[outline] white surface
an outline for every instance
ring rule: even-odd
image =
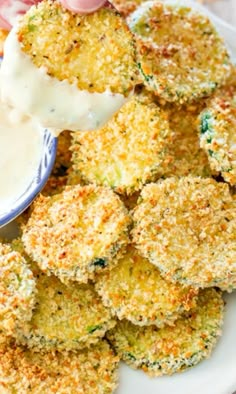
[[[120,384],[116,394],[232,394],[236,389],[236,292],[225,297],[227,301],[226,308],[225,319],[223,329],[223,334],[214,351],[211,358],[202,362],[188,371],[168,377],[154,378],[150,378],[141,371],[136,371],[124,365],[121,368]]]

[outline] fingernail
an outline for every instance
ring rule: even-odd
[[[67,8],[75,12],[81,13],[85,13],[92,12],[101,7],[106,1],[107,0],[62,0],[62,2],[66,8]]]

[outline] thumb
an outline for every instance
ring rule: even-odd
[[[79,13],[90,13],[97,10],[98,9],[103,6],[106,2],[106,0],[61,0],[62,5],[66,8],[74,12]]]

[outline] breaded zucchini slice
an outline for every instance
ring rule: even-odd
[[[230,291],[236,287],[236,202],[231,195],[227,184],[214,181],[216,180],[189,176],[184,178],[168,178],[155,184],[146,185],[142,192],[139,204],[134,210],[134,221],[133,240],[140,253],[152,263],[158,267],[167,278],[181,283],[203,288],[214,286]]]
[[[94,93],[104,93],[107,89],[114,93],[119,93],[127,97],[134,88],[137,75],[137,69],[135,57],[135,47],[132,34],[119,14],[114,8],[107,6],[92,14],[84,15],[73,13],[63,8],[59,1],[44,0],[37,5],[31,8],[22,19],[18,30],[18,34],[22,50],[31,57],[33,63],[38,67],[45,67],[49,76],[55,77],[61,81],[65,80],[72,84],[76,83],[79,89]]]
[[[71,157],[72,155],[70,149],[72,139],[71,135],[71,131],[65,130],[58,136],[58,141],[56,158],[52,173],[57,176],[58,172],[60,172],[61,167],[65,170],[67,170],[71,165]]]
[[[168,114],[154,103],[151,96],[147,94],[136,94],[104,127],[98,130],[92,132],[77,132],[73,134],[72,153],[73,169],[81,174],[82,178],[88,183],[94,183],[100,185],[107,185],[113,188],[117,192],[123,194],[131,194],[141,189],[144,184],[154,179],[159,168],[165,157],[172,135],[169,127]]]
[[[67,286],[54,276],[48,276],[41,272],[38,272],[36,281],[37,289],[36,305],[30,322],[26,323],[22,328],[18,330],[16,335],[18,343],[34,349],[36,351],[47,351],[52,350],[67,351],[79,349],[89,346],[99,341],[104,335],[107,330],[114,327],[116,323],[111,317],[111,312],[103,305],[92,284],[80,285],[73,283]]]
[[[45,354],[35,353],[28,349],[11,344],[11,347],[4,346],[0,347],[0,389],[1,393],[38,394],[75,394],[112,394],[117,386],[118,380],[118,363],[119,359],[115,355],[106,341],[101,341],[100,343],[87,349],[74,354],[66,352],[61,353],[53,352],[49,352]]]
[[[196,306],[196,302],[198,291],[195,289],[168,282],[161,276],[159,270],[145,259],[141,257],[133,247],[130,245],[125,255],[114,269],[106,273],[97,276],[95,287],[102,299],[105,306],[109,308],[120,319],[126,319],[134,324],[142,326],[155,325],[162,328],[165,324],[173,325],[174,321],[185,311],[187,311]]]
[[[198,304],[196,308],[188,313],[185,317],[178,319],[173,327],[167,326],[160,329],[154,326],[146,327],[138,327],[125,320],[118,323],[115,329],[108,333],[108,338],[117,353],[127,364],[136,369],[141,369],[151,376],[171,375],[177,372],[181,372],[197,364],[204,359],[209,357],[221,333],[221,328],[223,320],[223,310],[224,304],[221,293],[212,288],[203,290],[200,292]]]
[[[171,105],[171,108],[168,108],[169,114],[170,127],[173,132],[173,139],[170,145],[168,154],[161,166],[160,172],[162,177],[178,176],[178,177],[190,175],[206,177],[210,177],[213,172],[210,167],[206,152],[200,148],[200,144],[198,132],[198,124],[199,106],[191,106],[179,108]]]
[[[23,256],[19,253],[13,250],[9,245],[0,243],[0,332],[6,335],[12,335],[17,327],[21,326],[27,321],[31,319],[33,309],[35,302],[35,280],[32,272],[28,266]]]
[[[217,171],[220,171],[224,179],[232,185],[236,185],[236,68],[235,68],[231,77],[225,87],[218,91],[214,97],[208,102],[208,107],[200,115],[200,139],[201,147],[207,152],[210,164],[213,169]]]
[[[122,250],[128,241],[128,233],[131,220],[127,210],[117,195],[108,188],[92,186],[83,186],[68,187],[60,194],[50,197],[41,196],[36,200],[32,214],[27,223],[23,228],[23,234],[22,238],[26,251],[39,266],[42,270],[56,275],[64,282],[71,280],[85,283],[94,277],[95,273],[113,267],[122,254]]]
[[[7,37],[9,32],[3,29],[0,29],[0,56],[3,56],[3,51],[4,43]]]
[[[166,2],[156,1],[149,1],[144,3],[130,16],[129,25],[136,36],[139,67],[146,87],[168,102],[176,102],[181,103],[193,101],[209,95],[220,85],[224,83],[230,71],[230,59],[223,41],[207,17],[186,6]]]

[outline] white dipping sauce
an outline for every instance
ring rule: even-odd
[[[28,187],[36,174],[39,166],[43,147],[43,130],[29,118],[19,116],[16,111],[0,103],[0,215],[6,211],[8,211],[14,201],[22,195]]]
[[[122,107],[127,100],[122,94],[115,94],[107,90],[103,93],[92,93],[85,90],[79,90],[76,84],[70,84],[66,81],[60,81],[53,77],[48,76],[45,68],[37,68],[32,62],[30,57],[21,50],[21,45],[17,39],[17,25],[11,31],[5,43],[4,50],[4,57],[0,71],[1,87],[1,95],[4,102],[20,110],[23,114],[27,114],[36,119],[44,127],[52,130],[56,136],[63,130],[68,129],[72,131],[97,129],[104,125],[112,116],[116,112]]]

